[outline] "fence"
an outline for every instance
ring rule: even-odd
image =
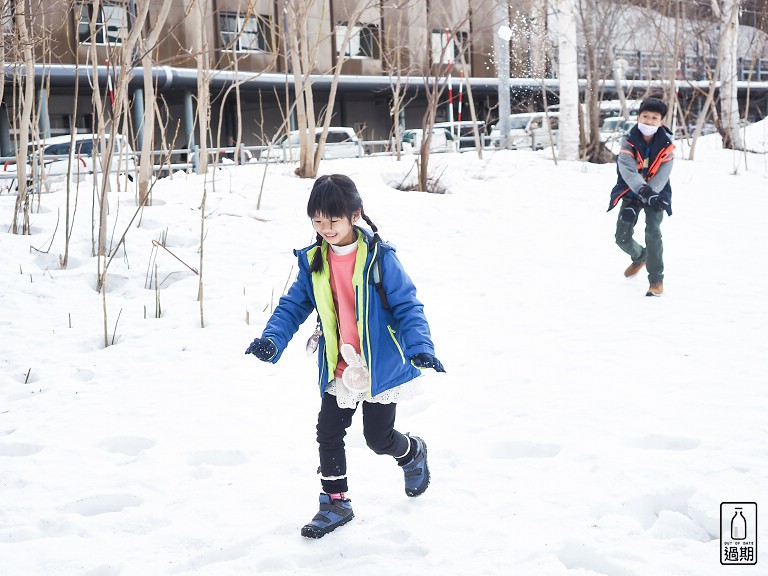
[[[282,154],[274,154],[276,148],[267,146],[245,146],[243,147],[213,147],[208,150],[209,162],[212,166],[221,167],[258,163],[262,164],[296,160],[299,158],[284,158]],[[139,153],[113,153],[113,161],[108,170],[103,169],[97,158],[87,157],[88,162],[76,154],[72,156],[73,163],[69,173],[74,178],[97,174],[127,174],[132,179],[137,167]],[[175,172],[195,173],[198,167],[199,147],[152,151],[153,161],[153,174],[158,177],[163,177]],[[69,155],[50,155],[45,155],[44,160],[33,161],[27,164],[27,175],[28,183],[37,194],[52,183],[66,177],[68,169],[64,162],[70,159]],[[0,157],[3,168],[0,172],[0,192],[15,192],[17,175],[16,168],[16,157]],[[394,154],[396,149],[392,140],[360,140],[361,155],[373,156]],[[458,139],[462,152],[474,149],[474,137],[462,137]],[[488,136],[482,135],[483,148],[491,147],[493,144]],[[50,169],[56,162],[56,169]]]

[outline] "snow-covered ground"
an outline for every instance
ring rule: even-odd
[[[450,575],[612,576],[766,574],[768,558],[740,568],[720,565],[720,503],[757,502],[762,527],[768,505],[768,193],[768,156],[721,151],[716,135],[700,140],[695,161],[678,159],[672,173],[674,217],[664,219],[665,295],[647,299],[645,273],[629,281],[621,274],[630,261],[613,243],[616,212],[605,213],[616,166],[553,162],[550,151],[433,155],[433,167],[449,190],[444,196],[398,191],[388,185],[410,170],[410,162],[381,158],[323,162],[320,173],[344,172],[358,183],[368,212],[384,238],[393,242],[426,307],[438,353],[448,373],[424,375],[425,394],[399,407],[397,429],[417,433],[428,441],[433,484],[418,500],[405,497],[400,470],[390,458],[375,456],[364,444],[359,414],[347,438],[353,522],[319,541],[304,540],[298,529],[315,514],[319,487],[314,429],[319,402],[314,361],[303,351],[313,320],[304,325],[277,366],[243,355],[296,270],[292,251],[314,239],[304,207],[312,182],[295,177],[289,164],[268,167],[260,210],[256,207],[264,166],[231,167],[208,178],[179,174],[156,184],[151,205],[138,213],[132,191],[110,194],[109,244],[128,234],[108,269],[105,300],[95,289],[98,269],[92,254],[90,188],[83,184],[78,197],[67,270],[58,265],[64,250],[65,193],[61,189],[34,199],[31,236],[9,234],[15,198],[0,194],[0,269],[4,286],[0,294],[0,572],[3,576]],[[749,127],[748,145],[766,151],[766,122]],[[186,266],[202,271],[202,307],[198,301],[199,277]],[[199,209],[206,189],[205,220]],[[200,262],[201,225],[205,238]]]

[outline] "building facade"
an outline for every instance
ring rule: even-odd
[[[22,81],[30,71],[25,65],[30,50],[35,63],[37,125],[40,137],[95,130],[97,114],[109,114],[109,106],[95,107],[92,99],[94,82],[98,83],[105,103],[118,82],[127,81],[130,114],[125,117],[133,133],[139,132],[143,105],[141,57],[146,50],[152,55],[153,79],[162,126],[167,134],[176,134],[175,147],[185,147],[199,139],[195,119],[200,76],[207,78],[211,94],[209,143],[226,146],[234,140],[239,113],[242,123],[242,140],[247,146],[268,143],[279,130],[292,124],[289,111],[292,103],[295,60],[290,55],[299,41],[303,41],[304,57],[312,59],[307,69],[315,78],[314,89],[317,111],[325,106],[335,66],[342,61],[332,125],[353,126],[364,139],[387,139],[395,121],[411,127],[419,126],[426,104],[422,97],[424,82],[451,83],[456,94],[472,78],[479,119],[487,120],[495,104],[493,2],[481,0],[306,0],[173,0],[155,46],[141,44],[157,24],[164,2],[152,1],[136,47],[131,52],[124,49],[141,16],[142,3],[137,0],[104,0],[100,1],[42,0],[26,16],[30,44],[21,47],[14,14],[7,9],[3,17],[5,85],[0,133],[2,156],[13,152]],[[391,97],[394,82],[406,87],[406,103],[399,118],[392,118]],[[289,17],[289,7],[298,6],[296,18]],[[448,113],[439,109],[438,120],[448,120]]]
[[[35,137],[42,138],[78,131],[89,132],[111,114],[110,97],[123,85],[127,99],[124,116],[115,120],[138,144],[144,107],[156,106],[155,148],[186,148],[200,141],[197,109],[201,84],[210,90],[208,141],[213,147],[230,147],[239,137],[246,146],[266,145],[279,133],[294,126],[294,80],[303,70],[311,74],[317,114],[326,107],[336,65],[340,64],[337,95],[332,109],[332,125],[353,127],[364,140],[387,140],[395,124],[410,128],[419,127],[428,105],[425,84],[444,86],[437,108],[437,121],[457,120],[462,100],[464,119],[469,119],[469,87],[478,120],[496,121],[498,85],[494,52],[500,23],[496,0],[170,0],[166,19],[162,19],[165,0],[38,0],[34,2],[3,1],[1,59],[5,75],[0,122],[0,156],[14,154],[25,78],[35,75]],[[678,79],[705,81],[715,41],[706,41],[706,27],[690,27],[681,37],[696,40],[690,49],[683,44],[681,62],[672,61],[675,52],[659,47],[660,29],[637,32],[635,21],[654,26],[654,18],[611,17],[617,28],[593,40],[603,60],[596,67],[606,80],[605,97],[611,97],[612,63],[619,57],[626,62],[626,78],[634,82],[636,96],[654,82]],[[557,102],[555,16],[548,0],[509,0],[507,18],[511,33],[512,111],[540,108],[543,90],[550,90],[546,102]],[[768,80],[768,48],[756,49],[766,36],[761,32],[748,37],[740,62],[740,74],[758,82]],[[147,103],[141,62],[145,53],[151,56],[151,77],[156,99]],[[751,106],[765,106],[765,92],[757,93],[754,83]],[[403,106],[393,107],[393,91],[402,86]],[[631,15],[632,3],[611,2],[599,6],[613,5]],[[158,26],[158,41],[150,47],[145,40]],[[587,77],[586,54],[582,49],[581,77]],[[94,87],[98,85],[104,104],[94,103]],[[638,38],[655,39],[656,44],[638,45]],[[20,34],[19,21],[26,22],[26,35]],[[580,32],[580,49],[589,44]],[[665,16],[671,30],[677,20]],[[690,84],[681,88],[696,96]],[[717,23],[702,23],[714,31]]]

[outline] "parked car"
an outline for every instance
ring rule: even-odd
[[[324,149],[323,158],[328,159],[363,157],[364,153],[362,143],[352,128],[348,127],[329,127]],[[260,155],[260,160],[280,161],[299,160],[300,146],[299,140],[300,134],[299,130],[294,130],[278,139],[272,147],[262,151]],[[315,142],[318,142],[322,133],[322,128],[315,128]]]
[[[599,132],[600,141],[609,144],[620,141],[621,137],[633,127],[637,122],[637,116],[632,116],[625,118],[621,115],[604,119]]]
[[[480,143],[483,147],[487,135],[486,124],[480,120],[474,122],[470,120],[462,120],[461,122],[457,121],[451,122],[441,122],[433,124],[435,128],[443,128],[447,130],[453,135],[454,139],[458,139],[457,148],[475,148],[474,131],[474,126],[476,126],[480,137]]]
[[[49,138],[41,142],[41,147],[32,153],[27,168],[28,178],[32,177],[33,170],[42,169],[44,180],[51,182],[66,178],[69,169],[73,181],[82,181],[86,175],[103,172],[101,150],[101,140],[97,134],[85,133],[74,135],[74,141],[71,135],[66,135]],[[135,154],[129,143],[120,135],[116,135],[112,155],[109,172],[127,175],[132,180],[137,168]],[[15,164],[11,163],[5,166],[5,171],[11,173],[18,171]],[[105,136],[108,144],[111,136]],[[94,156],[94,144],[96,151]]]
[[[559,112],[532,112],[534,113],[510,114],[509,119],[509,136],[510,150],[525,149],[540,150],[549,146],[556,145],[559,122]],[[498,126],[493,125],[491,129],[490,138],[492,145],[498,147],[500,143],[500,134]],[[549,120],[549,126],[546,125]]]
[[[434,127],[430,141],[430,153],[453,152],[457,149],[456,142],[453,135],[448,128],[438,127]],[[403,131],[402,138],[403,152],[408,153],[419,153],[424,137],[424,130],[420,128],[416,129],[407,129]]]

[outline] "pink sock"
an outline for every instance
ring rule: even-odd
[[[338,500],[345,500],[346,498],[346,493],[332,493],[334,494],[329,494],[331,501]]]

